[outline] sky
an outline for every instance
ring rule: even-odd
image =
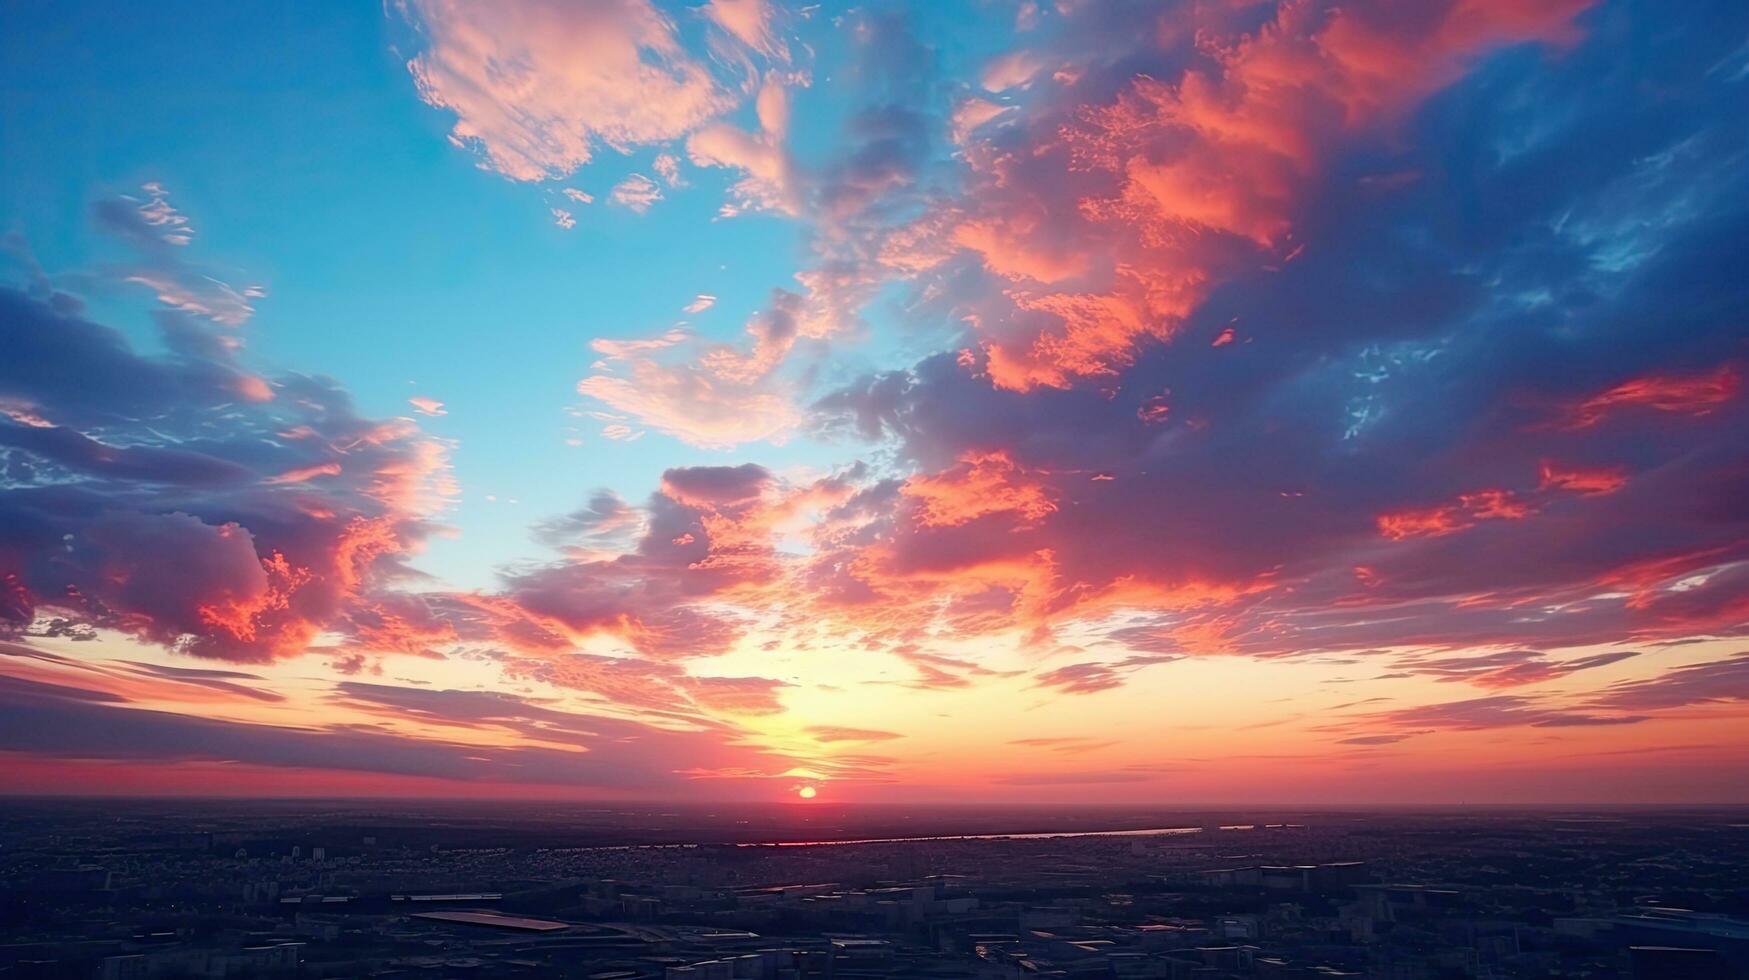
[[[1604,0],[992,0],[791,4],[774,0],[392,0],[383,4],[6,4],[0,26],[0,793],[774,801],[1140,803],[1749,803],[1749,6]]]

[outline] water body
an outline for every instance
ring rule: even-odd
[[[971,841],[978,840],[1032,840],[1091,837],[1134,837],[1191,835],[1205,832],[1203,827],[1172,827],[1123,830],[1070,831],[1023,833],[980,834],[817,840],[782,841],[761,843],[742,843],[735,845],[741,847],[809,847],[899,843]]]

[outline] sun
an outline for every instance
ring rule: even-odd
[[[804,785],[797,790],[798,796],[803,799],[812,799],[816,797],[817,793],[816,787],[809,785]]]

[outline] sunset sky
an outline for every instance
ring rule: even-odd
[[[0,19],[0,792],[789,800],[1120,802],[1749,802],[1749,4],[1562,0],[997,0],[787,4],[776,0],[390,0],[388,4],[12,3]]]

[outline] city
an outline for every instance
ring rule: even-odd
[[[1374,810],[903,809],[810,807],[616,808],[521,804],[206,801],[195,814],[155,801],[40,801],[9,803],[0,852],[1,977],[572,977],[596,980],[786,980],[790,978],[1380,978],[1731,978],[1749,975],[1749,814],[1739,810]],[[902,827],[943,833],[878,840]],[[714,843],[674,843],[699,831],[719,834]],[[969,836],[975,826],[1013,830]],[[1112,833],[1078,829],[1103,821]]]

